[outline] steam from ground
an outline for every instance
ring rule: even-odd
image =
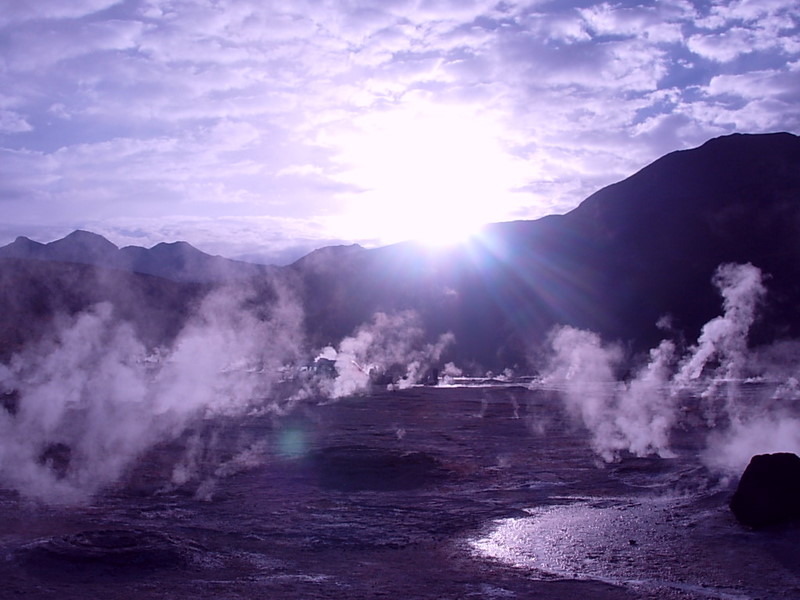
[[[336,348],[329,346],[322,350],[317,359],[333,360],[337,375],[321,385],[323,395],[338,398],[366,391],[376,379],[392,380],[391,385],[402,390],[420,382],[434,365],[438,364],[445,349],[456,341],[451,333],[442,334],[435,343],[424,343],[425,333],[416,313],[409,310],[394,314],[376,313],[371,322],[360,326],[352,335],[343,339]]]
[[[629,381],[625,382],[617,380],[616,372],[622,364],[623,353],[617,345],[604,345],[597,334],[569,327],[562,327],[552,332],[551,343],[554,353],[550,368],[544,377],[545,383],[559,387],[569,415],[586,426],[590,432],[593,449],[606,461],[616,460],[624,449],[640,456],[655,454],[666,457],[671,455],[668,445],[669,430],[674,423],[674,403],[662,394],[674,353],[674,345],[666,340],[650,352],[650,362]]]
[[[756,317],[758,307],[766,292],[759,269],[750,264],[741,265],[727,264],[719,267],[712,281],[723,298],[723,314],[706,323],[696,343],[679,357],[675,343],[667,339],[650,352],[649,362],[625,381],[617,376],[624,358],[621,347],[604,343],[597,334],[568,327],[556,328],[549,337],[552,354],[549,366],[542,378],[543,384],[561,389],[567,412],[590,431],[593,450],[606,461],[616,461],[624,451],[639,456],[655,455],[671,457],[670,436],[677,426],[688,426],[684,419],[687,399],[700,397],[700,410],[710,433],[704,459],[708,466],[721,472],[740,473],[753,454],[781,451],[800,452],[800,419],[793,415],[786,400],[797,398],[796,371],[785,375],[787,383],[776,388],[765,386],[767,397],[743,393],[745,374],[750,375],[756,362],[747,344],[748,332]],[[774,369],[764,373],[776,377]]]
[[[0,485],[18,490],[24,496],[52,503],[79,503],[114,483],[153,445],[182,436],[191,425],[205,418],[263,413],[286,414],[299,399],[310,397],[337,398],[368,391],[374,384],[401,389],[423,381],[455,340],[449,332],[430,343],[418,317],[414,312],[379,313],[340,342],[317,352],[316,368],[298,367],[305,362],[302,309],[291,293],[277,284],[268,303],[246,284],[220,288],[207,295],[169,348],[147,349],[131,326],[117,319],[111,304],[100,304],[76,316],[63,319],[55,334],[15,356],[7,365],[0,364]],[[650,352],[649,360],[628,379],[619,378],[625,354],[618,345],[604,343],[597,334],[566,326],[554,330],[550,338],[552,358],[542,381],[561,390],[567,412],[590,431],[592,447],[607,462],[624,454],[671,456],[670,437],[676,427],[686,426],[686,398],[700,398],[704,426],[712,428],[704,461],[721,472],[739,472],[755,452],[800,451],[800,422],[791,404],[800,394],[798,379],[784,377],[783,385],[771,387],[770,396],[756,399],[742,392],[742,379],[758,365],[769,378],[796,368],[800,346],[787,344],[754,352],[748,349],[747,336],[765,292],[760,271],[750,265],[721,265],[713,279],[723,299],[723,313],[705,325],[695,345],[680,353],[673,341],[665,340]],[[196,491],[200,497],[210,497],[217,480],[265,459],[268,448],[264,440],[249,440],[249,445],[222,459]],[[170,484],[174,488],[196,477],[208,439],[191,437],[185,455],[174,467]],[[445,380],[462,374],[451,362],[442,370]]]
[[[79,503],[118,479],[137,457],[154,444],[177,436],[193,421],[215,415],[243,414],[257,407],[266,408],[280,377],[279,366],[297,359],[300,349],[302,314],[288,292],[278,288],[273,303],[253,309],[255,291],[246,287],[223,287],[208,294],[171,347],[151,352],[140,342],[131,326],[116,319],[111,304],[103,303],[73,318],[64,320],[56,334],[21,353],[0,369],[0,390],[6,399],[16,395],[16,402],[0,411],[0,482],[29,497],[55,503]]]
[[[452,362],[447,362],[444,366],[441,373],[442,382],[445,384],[452,384],[455,378],[463,376],[463,371]]]
[[[268,413],[283,417],[303,398],[336,398],[368,391],[377,379],[403,389],[420,381],[454,340],[452,334],[443,335],[434,343],[427,343],[416,313],[378,314],[335,347],[325,348],[319,355],[333,362],[335,369],[323,373],[301,367],[310,356],[303,343],[303,311],[291,292],[274,281],[268,299],[250,284],[227,285],[207,294],[170,347],[146,348],[130,324],[120,321],[111,304],[103,303],[73,317],[62,319],[52,336],[26,349],[0,368],[0,483],[27,497],[55,504],[79,504],[120,479],[148,449],[159,443],[176,439],[205,419]],[[201,425],[199,432],[186,438],[185,451],[163,483],[165,492],[191,483],[200,498],[210,498],[217,480],[266,459],[269,448],[263,439],[237,441],[233,456],[216,448],[217,438]]]

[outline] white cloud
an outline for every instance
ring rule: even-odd
[[[681,41],[683,37],[680,23],[672,20],[679,16],[686,16],[675,10],[681,8],[673,6],[657,7],[645,7],[641,6],[627,7],[603,3],[579,10],[588,30],[597,35],[629,36],[643,38],[653,43],[672,43]]]
[[[205,252],[235,258],[243,256],[269,264],[286,264],[295,260],[322,245],[338,244],[343,241],[330,236],[325,229],[306,220],[286,217],[246,217],[222,216],[213,218],[191,217],[183,215],[172,215],[158,218],[121,218],[90,221],[85,224],[89,229],[104,236],[120,247],[132,245],[150,248],[157,243],[191,239],[194,246]],[[37,237],[33,229],[33,239],[48,241],[64,236],[70,230],[60,231],[55,235]],[[4,243],[0,232],[0,244]],[[9,235],[9,242],[14,239]]]
[[[5,49],[5,61],[11,71],[30,71],[45,68],[60,62],[103,51],[124,50],[134,48],[143,30],[143,24],[135,22],[115,20],[101,22],[81,23],[48,22],[36,23],[26,28],[8,33],[8,42]]]
[[[800,62],[799,10],[792,1],[714,3],[706,7],[682,0],[654,3],[556,3],[484,0],[366,0],[356,3],[309,0],[151,0],[18,3],[0,0],[0,141],[0,201],[18,223],[37,212],[72,223],[79,220],[185,218],[280,219],[307,219],[319,229],[305,238],[334,239],[344,235],[329,228],[355,218],[340,211],[365,188],[387,187],[399,165],[373,166],[377,146],[389,148],[399,133],[380,120],[418,105],[464,115],[462,146],[477,146],[457,151],[438,145],[442,166],[462,159],[464,168],[447,167],[454,185],[474,189],[475,156],[495,175],[496,185],[483,193],[506,200],[484,203],[497,208],[487,219],[534,217],[570,209],[598,187],[627,176],[661,154],[737,130],[760,131],[798,127],[797,66]],[[354,154],[346,137],[356,130],[376,145]],[[376,210],[372,228],[377,238],[383,221]],[[370,169],[387,177],[381,186],[368,176]],[[413,164],[416,155],[394,155],[392,160]],[[468,135],[490,122],[491,135]]]
[[[732,2],[726,2],[717,1],[712,3],[707,20],[700,20],[699,25],[710,28],[717,28],[734,21],[748,23],[763,22],[777,23],[782,29],[785,25],[791,27],[791,16],[797,16],[800,11],[795,0],[737,0]]]
[[[58,179],[52,173],[53,158],[42,153],[28,150],[20,150],[0,149],[0,177],[3,192],[0,201],[6,202],[10,199],[29,198],[27,199],[41,198],[46,195],[43,188],[54,183]],[[13,211],[4,211],[4,220],[13,221],[15,216]]]
[[[310,164],[303,164],[301,165],[290,165],[279,170],[276,174],[278,176],[282,176],[299,175],[303,176],[310,175],[322,175],[323,171],[320,167]]]
[[[791,54],[800,51],[800,8],[793,0],[775,0],[760,2],[741,0],[737,2],[714,4],[706,17],[696,20],[695,24],[704,30],[690,37],[687,44],[690,50],[705,58],[720,62],[728,62],[744,54],[756,52],[775,51]]]
[[[586,22],[577,11],[564,14],[551,14],[537,13],[524,16],[524,28],[538,38],[555,42],[571,43],[580,42],[586,42],[591,40],[591,34],[587,31]]]
[[[686,106],[684,110],[695,120],[716,127],[721,131],[797,131],[800,126],[800,112],[796,105],[788,105],[773,98],[767,98],[750,101],[742,105],[732,105],[722,102],[697,102]]]
[[[701,34],[690,37],[687,41],[687,47],[693,52],[701,57],[720,62],[728,62],[743,54],[749,53],[758,49],[756,44],[757,38],[752,31],[742,28],[733,28],[723,32],[708,34]]]
[[[705,90],[707,94],[712,96],[727,95],[736,96],[746,99],[761,99],[772,96],[785,97],[786,101],[795,104],[800,104],[800,79],[797,72],[786,72],[775,70],[764,70],[739,74],[723,75],[714,76]]]
[[[75,19],[91,15],[119,4],[122,0],[71,0],[67,2],[60,0],[38,0],[34,2],[21,2],[17,0],[0,0],[0,27],[35,20]]]
[[[14,111],[4,109],[0,109],[0,133],[19,133],[32,130],[31,125],[26,121],[25,117]]]

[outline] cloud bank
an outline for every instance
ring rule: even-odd
[[[38,2],[33,6],[2,0],[0,8],[0,197],[10,240],[19,234],[59,237],[76,227],[93,228],[119,244],[137,236],[156,242],[185,239],[203,248],[228,255],[257,252],[278,257],[295,237],[301,246],[340,240],[382,243],[414,235],[414,220],[403,220],[400,206],[449,216],[454,198],[473,221],[530,218],[568,210],[597,188],[628,175],[665,152],[695,145],[719,133],[799,130],[800,11],[793,1],[700,3],[678,0],[658,3],[422,2],[415,0],[349,3],[165,0]],[[387,228],[381,215],[393,214],[395,228]],[[380,177],[375,178],[374,157],[382,158]]]

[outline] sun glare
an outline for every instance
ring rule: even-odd
[[[361,116],[347,131],[337,133],[331,144],[339,149],[338,159],[343,169],[339,179],[363,191],[345,195],[348,208],[340,224],[352,237],[377,239],[386,243],[410,239],[433,245],[446,245],[465,239],[485,223],[506,219],[518,196],[512,189],[523,186],[528,167],[521,158],[512,155],[501,145],[501,129],[491,117],[478,115],[474,108],[458,106],[424,106]]]

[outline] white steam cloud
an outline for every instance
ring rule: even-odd
[[[127,468],[153,444],[179,435],[191,421],[214,415],[243,414],[257,405],[263,409],[279,379],[279,366],[298,357],[302,314],[285,290],[277,289],[277,298],[267,306],[260,305],[261,314],[251,308],[254,291],[244,287],[225,287],[209,293],[171,347],[150,354],[128,324],[116,320],[111,304],[101,304],[64,322],[52,339],[41,342],[19,354],[0,370],[0,393],[17,395],[15,404],[0,411],[0,483],[29,497],[53,503],[78,503],[117,480]]]
[[[417,314],[412,311],[403,311],[395,314],[376,313],[371,322],[361,326],[350,336],[343,339],[336,348],[329,346],[323,349],[317,358],[334,361],[336,376],[322,385],[322,394],[336,398],[366,392],[375,381],[382,381],[399,389],[403,389],[419,383],[434,365],[438,364],[445,349],[455,342],[453,333],[442,334],[435,343],[424,343],[425,333]]]
[[[745,375],[752,371],[755,362],[748,347],[748,333],[757,315],[757,309],[766,292],[760,270],[751,264],[740,265],[728,264],[719,267],[712,280],[723,298],[723,314],[705,324],[696,343],[680,359],[674,342],[666,340],[650,352],[649,362],[626,381],[617,376],[624,355],[618,346],[603,343],[598,334],[569,327],[558,327],[550,335],[552,358],[541,380],[543,385],[560,389],[568,415],[589,429],[593,450],[606,461],[618,460],[624,451],[639,456],[671,457],[670,436],[676,425],[683,425],[683,400],[688,396],[700,397],[707,426],[713,428],[703,458],[708,466],[718,471],[732,473],[740,472],[754,454],[781,451],[800,452],[800,419],[791,413],[790,404],[778,401],[797,398],[796,372],[793,365],[784,376],[787,383],[760,396],[743,392]],[[774,363],[770,374],[776,376]]]
[[[303,345],[303,311],[291,292],[276,284],[267,303],[250,285],[227,286],[210,292],[169,347],[151,350],[139,340],[131,326],[119,320],[110,304],[100,304],[72,318],[63,318],[56,334],[20,352],[0,368],[0,484],[28,497],[51,503],[75,504],[116,483],[152,445],[179,437],[193,424],[207,418],[269,412],[283,416],[302,398],[337,398],[367,392],[376,385],[399,390],[423,381],[439,364],[455,337],[447,332],[431,344],[416,312],[379,313],[337,344],[323,348],[310,368]],[[681,354],[670,339],[650,351],[649,361],[625,381],[618,376],[624,357],[620,346],[604,343],[597,334],[568,327],[556,328],[549,339],[553,356],[541,382],[561,390],[568,414],[590,431],[593,450],[606,461],[617,460],[622,454],[671,456],[670,435],[683,422],[686,397],[701,397],[706,426],[714,426],[704,458],[709,467],[725,472],[740,471],[755,452],[800,451],[800,422],[791,404],[800,391],[795,361],[776,362],[773,353],[799,355],[799,347],[783,344],[779,350],[751,352],[746,341],[765,291],[760,271],[749,264],[720,266],[713,280],[723,298],[723,314],[705,324],[696,344]],[[210,497],[218,480],[264,460],[269,449],[265,440],[250,440],[210,470],[200,466],[211,438],[190,437],[184,456],[174,465],[166,490],[197,480],[199,497]],[[765,399],[742,393],[742,379],[760,364],[770,376],[788,370],[783,382]],[[445,380],[462,374],[451,362],[441,370]]]
[[[132,326],[118,319],[111,304],[101,303],[72,318],[63,318],[54,335],[25,349],[0,368],[0,484],[33,499],[56,504],[77,504],[117,482],[145,452],[158,443],[178,438],[203,419],[269,413],[279,416],[289,413],[302,398],[337,398],[369,391],[376,382],[402,389],[420,381],[454,340],[452,334],[444,334],[434,343],[427,343],[416,313],[378,314],[337,345],[322,349],[318,358],[334,365],[326,370],[301,367],[308,360],[303,344],[303,311],[291,293],[276,283],[268,301],[248,284],[226,286],[208,293],[169,347],[148,349],[138,338]],[[232,459],[215,450],[216,435],[189,435],[184,452],[163,482],[164,491],[197,484],[196,496],[208,499],[219,479],[267,459],[268,446],[263,439],[238,444]],[[215,456],[218,466],[203,464]]]

